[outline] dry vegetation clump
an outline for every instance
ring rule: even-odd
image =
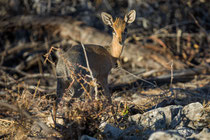
[[[46,97],[44,96],[36,95],[36,93],[32,94],[29,90],[25,89],[21,90],[18,90],[18,93],[14,92],[15,91],[8,90],[8,95],[4,97],[1,97],[0,106],[1,104],[1,121],[0,130],[1,130],[0,134],[1,136],[6,138],[7,139],[24,139],[36,137],[37,138],[49,138],[53,136],[53,134],[59,134],[51,128],[46,125],[46,121],[45,123],[44,120],[50,113],[49,110],[51,105],[50,100],[46,99]],[[16,87],[19,88],[21,87]]]
[[[111,109],[113,106],[108,103],[108,101],[95,100],[89,101],[91,100],[87,101],[80,101],[73,103],[72,103],[71,107],[69,107],[65,108],[65,129],[62,130],[65,130],[61,133],[67,133],[62,136],[65,136],[65,139],[72,138],[80,137],[84,134],[92,135],[93,136],[97,137],[101,135],[101,131],[99,127],[101,127],[99,125],[103,122],[107,122],[112,121],[114,123],[118,121],[114,119],[116,115],[115,113],[114,115]],[[66,134],[69,133],[68,135]]]
[[[104,128],[106,124],[111,124],[120,128],[123,130],[128,128],[131,125],[128,120],[129,115],[139,112],[143,112],[143,109],[146,109],[150,106],[142,108],[141,108],[133,104],[116,101],[113,101],[112,105],[108,100],[107,100],[87,100],[83,101],[76,101],[69,106],[69,105],[62,107],[64,114],[63,116],[58,116],[57,119],[57,129],[62,135],[64,140],[65,139],[72,139],[80,137],[85,134],[97,138],[101,139],[106,138],[103,133]]]
[[[210,102],[209,101],[207,102],[203,102],[204,110],[204,112],[206,112],[208,117],[206,118],[208,119],[204,121],[206,121],[208,126],[206,127],[210,128]]]

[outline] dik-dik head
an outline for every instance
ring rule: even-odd
[[[135,18],[136,18],[136,14],[135,10],[132,10],[128,12],[124,17],[124,19],[118,18],[114,19],[116,20],[114,22],[113,19],[111,15],[107,13],[103,12],[101,14],[102,19],[104,23],[105,24],[110,26],[113,30],[113,38],[119,39],[118,40],[118,41],[122,46],[126,38],[127,32],[127,27],[126,29],[127,24],[129,24],[133,22],[134,22]]]

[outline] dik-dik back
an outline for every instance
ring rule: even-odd
[[[127,29],[126,28],[127,24],[132,23],[135,19],[136,13],[133,9],[125,15],[124,19],[116,18],[114,22],[112,16],[104,12],[101,14],[103,22],[108,25],[113,29],[113,36],[112,41],[110,45],[105,47],[97,45],[84,45],[86,54],[87,54],[88,62],[94,78],[96,78],[98,83],[100,83],[104,90],[105,95],[110,99],[110,95],[108,87],[108,75],[111,69],[115,64],[117,60],[120,56],[122,52],[124,40],[125,40],[126,34]],[[87,68],[87,63],[82,45],[75,45],[77,46],[70,47],[66,53],[60,54],[56,68],[57,78],[57,96],[59,100],[65,92],[69,93],[73,97],[80,97],[84,91],[84,90],[88,89],[88,82],[92,79],[88,76],[89,72]]]

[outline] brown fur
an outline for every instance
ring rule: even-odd
[[[116,31],[123,32],[126,26],[126,24],[124,20],[120,18],[116,18],[115,22],[113,23],[113,27]]]
[[[117,60],[120,56],[122,52],[123,46],[123,42],[122,38],[124,31],[126,27],[126,23],[123,19],[119,18],[118,18],[113,22],[112,16],[106,13],[102,12],[102,19],[105,24],[111,26],[115,32],[111,43],[110,46],[106,47],[101,46],[97,45],[85,45],[84,44],[87,55],[90,68],[93,74],[94,78],[96,78],[103,88],[106,96],[111,100],[111,96],[109,92],[108,85],[108,75],[111,70],[114,66]],[[64,92],[68,92],[68,93],[72,94],[73,97],[79,97],[85,91],[80,87],[82,83],[85,87],[89,85],[83,80],[77,81],[72,79],[72,75],[66,62],[69,62],[73,64],[78,64],[84,67],[87,67],[87,63],[84,54],[83,49],[81,45],[77,45],[72,47],[67,51],[63,54],[63,58],[59,58],[58,61],[56,68],[56,72],[58,77],[57,81],[57,94],[58,98],[57,102],[59,102],[59,98],[62,98]],[[76,65],[74,65],[74,72],[72,73],[78,73],[85,76],[86,75],[90,73],[80,67],[76,67]],[[74,81],[72,86],[71,89],[67,89],[68,87],[72,82],[73,81]],[[134,15],[135,11],[133,10],[130,16],[135,19],[136,18],[131,16]],[[86,81],[90,81],[92,79],[86,79]],[[134,20],[130,22],[131,24]]]

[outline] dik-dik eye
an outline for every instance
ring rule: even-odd
[[[113,31],[112,34],[115,35],[116,35],[116,32]]]

